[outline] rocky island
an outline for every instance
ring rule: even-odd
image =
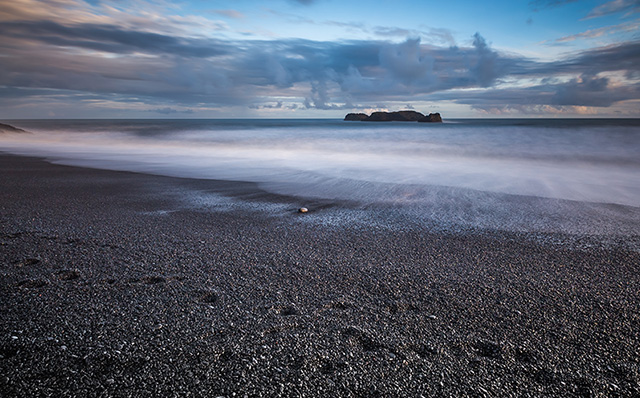
[[[344,120],[347,121],[386,121],[431,122],[443,122],[440,113],[431,113],[425,116],[425,115],[419,112],[408,110],[402,110],[404,111],[386,112],[373,112],[370,116],[363,113],[350,113],[345,116]]]

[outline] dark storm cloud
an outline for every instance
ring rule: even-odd
[[[640,41],[632,41],[617,45],[613,45],[586,50],[572,55],[561,60],[549,62],[536,62],[522,57],[510,58],[504,66],[504,73],[517,77],[549,77],[562,74],[572,74],[577,75],[588,73],[593,75],[604,72],[624,71],[633,73],[640,72]]]
[[[76,97],[80,93],[121,102],[129,100],[154,104],[153,110],[175,109],[161,104],[180,104],[189,108],[242,105],[265,109],[290,108],[292,102],[282,103],[284,97],[304,107],[322,109],[342,109],[360,106],[355,104],[422,99],[445,98],[449,90],[476,88],[486,89],[481,96],[458,90],[450,100],[481,107],[480,100],[489,105],[529,102],[539,104],[609,106],[618,101],[638,98],[638,87],[615,88],[610,79],[597,75],[603,72],[621,71],[631,76],[637,73],[640,62],[640,42],[631,42],[616,46],[588,50],[561,61],[542,63],[517,55],[507,55],[497,51],[479,34],[474,35],[470,47],[446,47],[422,44],[420,39],[408,39],[399,43],[380,40],[325,42],[297,39],[285,39],[242,41],[162,34],[104,24],[82,24],[66,25],[49,21],[0,23],[0,87],[0,97],[7,99],[20,90],[31,89],[31,98],[59,98],[65,95],[71,100],[90,100]],[[551,77],[552,79],[525,89],[491,89],[508,79]],[[561,75],[572,75],[574,79],[555,83],[552,78]]]
[[[495,89],[462,93],[456,92],[442,93],[435,96],[438,100],[449,100],[461,104],[470,105],[475,108],[487,110],[492,109],[514,109],[525,110],[527,107],[533,109],[540,106],[546,105],[558,107],[569,106],[608,107],[617,102],[636,99],[640,98],[640,84],[621,87],[613,86],[608,78],[584,75],[566,82],[560,83],[549,82],[526,88],[517,88]]]
[[[381,41],[364,41],[332,43],[296,40],[261,43],[260,50],[247,52],[236,59],[236,70],[243,70],[242,78],[252,78],[254,83],[262,85],[272,85],[282,88],[291,87],[298,83],[308,83],[311,89],[306,97],[305,106],[323,109],[337,109],[335,104],[331,104],[331,99],[335,92],[331,86],[340,87],[338,94],[344,96],[342,107],[349,107],[349,97],[360,101],[404,96],[462,87],[477,86],[489,86],[517,64],[516,60],[501,56],[489,48],[481,35],[476,35],[473,48],[444,48],[421,45],[419,39],[410,39],[400,43],[392,43]]]
[[[498,54],[490,49],[485,40],[480,34],[476,33],[474,36],[473,46],[475,47],[477,54],[477,61],[472,70],[475,75],[479,85],[483,87],[490,87],[495,81],[495,80],[506,72],[497,64],[500,62]]]
[[[609,71],[621,71],[625,70],[632,71],[640,71],[640,40],[633,42],[627,42],[620,45],[603,47],[585,51],[575,57],[559,62],[550,64],[552,67],[556,67],[563,70],[577,72],[590,71],[594,73]]]

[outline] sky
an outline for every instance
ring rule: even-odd
[[[413,109],[425,113],[440,112],[444,118],[547,117],[640,117],[640,0],[500,0],[483,2],[475,0],[422,1],[416,0],[373,1],[325,0],[174,0],[0,0],[0,119],[57,118],[340,118],[349,112]]]

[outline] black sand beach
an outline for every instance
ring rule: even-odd
[[[38,159],[1,155],[0,166],[0,395],[4,397],[51,396],[149,397],[153,396],[236,397],[276,396],[405,397],[536,397],[540,396],[627,397],[640,396],[640,253],[619,247],[570,247],[537,242],[515,233],[488,231],[448,233],[416,228],[398,229],[313,222],[324,214],[341,216],[342,205],[271,196],[248,184],[189,180],[52,165]],[[186,205],[182,198],[191,194],[227,198],[230,204],[222,207]],[[295,212],[302,204],[310,208],[308,215]],[[239,200],[256,206],[233,206]]]

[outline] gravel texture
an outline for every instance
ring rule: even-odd
[[[151,397],[160,396],[229,397],[377,397],[536,397],[540,396],[629,397],[640,396],[640,253],[621,247],[569,247],[539,242],[508,232],[476,231],[449,233],[416,227],[404,229],[318,222],[326,213],[335,218],[348,211],[339,205],[264,195],[252,184],[186,180],[52,165],[36,159],[2,155],[0,162],[0,396],[5,397],[49,396]],[[212,195],[228,205],[216,207],[186,206],[179,194]],[[302,204],[310,210],[305,214],[297,213]]]

